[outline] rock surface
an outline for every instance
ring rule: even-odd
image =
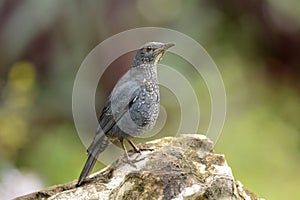
[[[205,135],[195,135],[185,134],[178,137],[167,137],[149,142],[139,147],[146,149],[139,154],[129,153],[134,160],[134,166],[123,162],[121,158],[109,166],[99,172],[92,175],[88,179],[83,185],[77,188],[75,187],[76,181],[71,182],[63,185],[53,186],[47,189],[18,198],[16,199],[47,199],[51,200],[70,199],[114,199],[118,200],[129,199],[146,199],[167,200],[171,199],[176,200],[186,199],[191,200],[211,200],[218,199],[257,200],[261,198],[245,189],[242,184],[234,179],[231,169],[227,164],[224,156],[213,152],[213,144]]]

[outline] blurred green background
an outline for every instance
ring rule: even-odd
[[[80,140],[75,129],[72,116],[72,90],[74,78],[82,61],[93,48],[108,37],[128,29],[146,26],[155,26],[173,29],[189,35],[200,43],[208,52],[216,63],[223,77],[228,101],[226,123],[216,146],[216,152],[225,154],[236,178],[242,181],[246,188],[267,199],[300,199],[300,175],[298,171],[300,166],[300,44],[300,2],[295,0],[246,0],[242,1],[234,0],[192,0],[188,1],[178,0],[131,0],[127,1],[119,0],[104,1],[54,0],[1,0],[0,5],[0,127],[0,198],[8,199],[41,188],[70,181],[77,178],[86,158],[85,149]],[[182,67],[182,73],[187,75],[202,102],[208,103],[200,103],[203,120],[200,125],[199,132],[205,132],[210,111],[209,98],[206,87],[199,78],[195,78]],[[170,95],[166,89],[162,89],[162,102],[171,116],[163,130],[156,138],[174,134],[178,121],[178,104],[165,96]],[[107,95],[117,79],[125,71],[123,67],[117,71],[108,72],[99,85],[99,93]],[[164,62],[170,65],[178,63],[171,55],[166,55]],[[100,169],[104,165],[98,164],[96,169]],[[99,99],[101,108],[104,99]],[[131,64],[128,58],[125,63]]]

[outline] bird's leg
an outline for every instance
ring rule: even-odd
[[[141,153],[141,151],[151,151],[155,149],[145,148],[139,148],[135,145],[131,139],[127,139],[127,140],[129,143],[133,148],[136,153]]]
[[[129,143],[133,148],[136,153],[140,153],[141,151],[133,142],[131,139],[127,139],[127,140]]]
[[[125,153],[125,157],[128,162],[129,162],[129,158],[126,148],[125,143],[124,145],[123,139],[120,139],[120,141],[122,148],[123,149]]]
[[[132,166],[132,167],[137,168],[131,161],[130,159],[129,161],[129,157],[127,152],[126,147],[123,141],[123,139],[120,139],[120,142],[123,149],[125,153],[125,160],[122,160],[126,163],[127,163]]]

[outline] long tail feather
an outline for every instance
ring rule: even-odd
[[[110,142],[109,143],[109,139],[103,134],[101,133],[97,135],[96,136],[93,142],[89,148],[88,147],[89,156],[83,168],[78,181],[77,186],[80,186],[83,182],[86,177],[90,174],[97,160],[97,158],[99,155],[101,153],[106,149]]]
[[[84,168],[83,168],[78,181],[77,186],[80,186],[86,177],[89,175],[93,168],[97,160],[97,158],[96,158],[91,154],[90,154],[84,166]]]

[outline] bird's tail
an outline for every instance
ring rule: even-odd
[[[81,173],[78,181],[77,186],[80,186],[85,178],[89,175],[95,164],[97,160],[98,159],[94,157],[93,154],[90,154],[87,160]]]
[[[78,181],[77,186],[80,186],[86,177],[89,175],[93,168],[97,160],[97,158],[101,152],[103,152],[109,144],[110,143],[109,140],[104,134],[101,133],[96,135],[92,143],[88,149],[89,156],[83,168]]]

